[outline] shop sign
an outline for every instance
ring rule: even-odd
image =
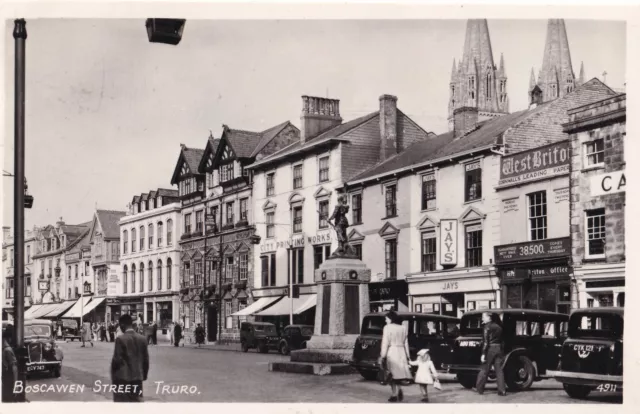
[[[286,248],[305,247],[305,241],[304,237],[298,237],[298,238],[281,241],[272,241],[261,245],[260,248],[261,253],[275,251],[279,249]]]
[[[85,251],[83,251],[82,254],[82,258],[89,258],[90,260],[91,256],[91,251],[89,250]]]
[[[625,171],[623,170],[606,174],[602,174],[591,177],[590,183],[591,196],[602,196],[604,195],[625,192],[626,188],[626,182]]]
[[[444,266],[457,264],[457,239],[458,235],[457,226],[457,220],[441,220],[440,225],[441,236],[440,239],[440,263]]]
[[[501,157],[501,164],[499,186],[505,185],[525,183],[548,178],[569,173],[570,163],[570,144],[567,140],[563,142],[556,143],[539,148],[507,156]]]
[[[79,261],[81,256],[81,254],[80,252],[76,252],[74,253],[68,253],[66,256],[66,262],[72,262]]]
[[[569,201],[569,188],[567,187],[565,188],[559,189],[555,189],[554,192],[555,203],[559,203],[565,201]]]
[[[505,245],[497,246],[494,249],[495,263],[498,264],[509,262],[525,260],[544,259],[558,257],[569,256],[571,252],[570,247],[570,237],[565,238],[551,239]]]
[[[45,291],[49,290],[49,281],[39,281],[38,284],[38,289],[41,291]]]
[[[318,234],[313,236],[309,236],[308,235],[307,240],[309,244],[320,244],[331,243],[332,239],[330,233],[326,233],[324,234]]]
[[[560,265],[558,266],[551,266],[528,268],[514,268],[500,271],[500,275],[503,280],[519,280],[530,279],[534,280],[540,278],[545,278],[554,277],[560,279],[569,277],[570,273],[570,266]]]
[[[396,281],[390,282],[369,283],[369,296],[371,301],[377,301],[394,299],[399,298],[406,298],[408,291],[408,287],[406,281]]]
[[[506,213],[513,211],[518,211],[519,209],[519,197],[514,197],[516,198],[507,199],[503,200],[503,212]]]
[[[252,292],[253,297],[256,298],[275,296],[284,296],[288,294],[288,289],[284,288],[273,288],[269,289],[265,289],[255,290],[255,288]]]
[[[409,291],[409,295],[416,297],[426,295],[439,295],[452,293],[494,291],[498,285],[498,276],[483,275],[475,277],[457,277],[446,280],[427,280],[408,284]]]

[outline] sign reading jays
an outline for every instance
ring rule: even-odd
[[[568,174],[570,170],[570,144],[567,140],[531,150],[522,152],[502,157],[500,173],[499,186],[517,184],[550,178],[559,175]]]
[[[440,239],[440,262],[442,266],[457,265],[457,239],[458,235],[457,228],[458,220],[447,220],[443,219],[440,223],[440,232],[441,230]]]

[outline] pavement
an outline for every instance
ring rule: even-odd
[[[183,347],[175,347],[166,343],[149,347],[151,366],[148,379],[144,385],[144,400],[152,402],[232,402],[313,403],[386,403],[390,393],[389,388],[363,379],[358,375],[323,376],[269,372],[268,363],[274,361],[288,361],[290,358],[274,353],[262,354],[252,350],[246,353],[241,352],[238,345],[206,345],[199,348],[195,345],[189,344]],[[31,402],[50,401],[91,401],[104,402],[112,400],[112,395],[108,390],[113,343],[95,343],[94,347],[82,348],[78,342],[58,343],[64,354],[62,378],[34,377],[28,381],[27,397]],[[586,401],[570,399],[564,392],[560,383],[553,380],[546,380],[535,383],[531,390],[518,393],[511,393],[504,397],[498,396],[494,385],[490,383],[484,395],[479,395],[460,386],[452,376],[443,376],[443,391],[430,390],[430,403],[558,403],[562,404],[583,403],[618,403],[622,401],[621,395],[602,394],[594,393]],[[405,387],[405,403],[419,403],[421,399],[418,386]],[[43,388],[37,391],[35,386]]]

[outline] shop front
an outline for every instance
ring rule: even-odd
[[[178,320],[178,295],[165,295],[145,296],[144,301],[144,323],[151,324],[156,323],[158,328],[158,340],[163,341],[170,341],[170,330],[172,322]]]
[[[107,322],[111,322],[118,323],[120,316],[128,313],[133,319],[136,324],[139,320],[143,320],[144,304],[143,296],[125,296],[127,297],[113,298],[106,298],[106,318]]]
[[[588,263],[574,269],[576,279],[578,284],[579,308],[605,307],[624,307],[625,303],[625,262],[619,263]]]
[[[481,268],[477,269],[457,269],[449,271],[433,272],[411,276],[407,277],[409,301],[414,312],[423,313],[429,313],[460,317],[467,311],[482,309],[494,309],[500,306],[498,294],[498,278],[493,268]]]
[[[254,303],[244,310],[249,310],[237,316],[254,316],[257,321],[274,323],[279,332],[291,323],[291,315],[293,315],[293,323],[313,326],[315,322],[316,297],[317,285],[298,285],[294,287],[294,298],[289,297],[289,287],[276,288],[256,289],[253,291]]]
[[[370,308],[371,312],[383,312],[391,310],[401,311],[405,312],[410,310],[408,306],[408,286],[406,280],[391,280],[393,281],[371,282],[368,286],[369,290]]]
[[[518,308],[535,309],[568,314],[571,310],[572,292],[571,276],[572,270],[569,264],[571,250],[570,237],[495,246],[495,258],[502,291],[502,302],[506,308]]]

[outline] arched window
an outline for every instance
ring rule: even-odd
[[[139,274],[139,280],[140,286],[139,284],[140,292],[144,292],[144,264],[142,263],[140,263]]]
[[[492,81],[493,79],[492,74],[490,71],[486,76],[486,96],[487,100],[490,100],[492,97]]]
[[[127,294],[128,284],[128,269],[127,265],[124,265],[123,268],[123,293]]]
[[[157,265],[157,283],[156,290],[160,291],[161,289],[162,291],[162,267],[163,265],[162,260],[158,260]]]
[[[126,230],[124,230],[123,235],[123,254],[127,254],[128,252],[128,231]]]
[[[158,222],[157,225],[157,238],[156,236],[157,242],[157,247],[162,247],[163,237],[163,224],[162,222]]]
[[[148,227],[148,238],[149,240],[148,244],[148,248],[151,249],[153,248],[153,235],[154,237],[153,230],[153,224],[149,224]]]
[[[143,251],[144,249],[145,231],[144,226],[140,226],[140,236],[139,241],[140,241],[139,245],[140,247],[140,251]]]
[[[167,246],[171,246],[172,244],[173,223],[172,219],[168,219],[170,220],[167,220]]]
[[[171,290],[172,286],[172,261],[169,257],[167,260],[167,269],[166,284],[166,288],[167,290]]]
[[[132,264],[131,269],[131,284],[132,290],[131,288],[131,293],[135,293],[136,291],[136,276],[135,272],[136,272],[135,264]]]
[[[149,261],[148,266],[148,291],[152,291],[153,289],[153,265],[152,261]]]
[[[132,253],[135,252],[136,252],[136,242],[137,244],[136,229],[134,228],[132,229],[131,230],[131,249]]]

